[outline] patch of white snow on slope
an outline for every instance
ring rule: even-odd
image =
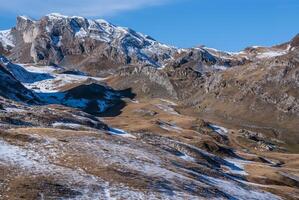
[[[250,164],[252,162],[250,161],[234,158],[225,158],[224,160],[228,162],[229,163],[224,166],[227,169],[230,174],[242,175],[245,176],[249,174],[245,171],[244,167],[246,164]]]
[[[284,55],[288,53],[291,49],[291,45],[288,45],[286,49],[282,50],[279,49],[275,50],[269,50],[264,52],[258,53],[257,58],[270,58]]]
[[[15,46],[13,42],[13,38],[11,34],[11,29],[8,30],[0,31],[0,44],[1,42],[3,46],[7,51],[8,47],[13,47]]]
[[[26,70],[30,72],[41,73],[52,73],[57,70],[61,68],[57,67],[51,66],[42,66],[36,67],[38,66],[25,65],[18,63],[18,65],[19,65],[26,69]]]
[[[59,74],[55,73],[55,70],[57,70],[57,67],[47,66],[40,67],[30,66],[26,66],[21,64],[17,64],[22,67],[26,70],[30,72],[39,73],[48,73],[54,78],[34,82],[32,83],[24,83],[25,87],[26,87],[35,91],[35,92],[50,93],[54,93],[59,91],[59,89],[66,85],[81,82],[87,81],[88,79],[92,79],[97,81],[101,81],[105,79],[103,78],[93,77],[81,75],[65,74]]]
[[[28,156],[26,152],[15,146],[13,146],[1,140],[0,141],[0,162],[7,162],[10,164],[16,164],[21,165],[26,168],[32,168],[37,165],[36,161],[31,160],[26,157]]]
[[[98,177],[86,173],[80,169],[73,169],[53,164],[47,160],[47,155],[42,151],[29,150],[16,146],[10,144],[1,140],[0,141],[0,163],[5,165],[12,166],[16,167],[22,170],[22,173],[28,174],[33,176],[42,174],[46,176],[52,176],[59,177],[59,183],[65,185],[73,190],[81,192],[76,196],[71,199],[87,199],[102,200],[109,199],[107,195],[107,191],[110,190],[110,200],[114,195],[118,199],[146,199],[145,195],[141,192],[135,191],[125,186],[121,185],[112,185]],[[52,198],[47,196],[46,198]],[[49,153],[48,149],[46,152]]]
[[[211,124],[208,125],[214,130],[212,131],[214,131],[223,136],[227,136],[228,132],[229,131],[225,128],[217,125]]]
[[[123,130],[115,128],[109,128],[108,133],[110,133],[110,134],[124,137],[131,138],[137,138],[131,134],[130,134]]]
[[[195,160],[196,159],[186,154],[182,153],[183,154],[179,156],[180,158],[187,161],[194,162]]]
[[[88,36],[87,32],[81,27],[78,32],[75,33],[75,36],[79,38],[83,38]]]
[[[18,108],[11,107],[7,107],[6,106],[5,111],[9,113],[14,112],[18,113],[25,112],[26,112],[26,110]]]
[[[161,99],[159,100],[168,104],[166,105],[177,106],[177,104],[169,100],[165,99]]]
[[[256,56],[259,58],[270,58],[284,55],[288,52],[286,51],[269,51],[261,53],[260,53]]]
[[[64,15],[63,15],[59,13],[51,13],[47,15],[46,15],[49,19],[54,21],[56,20],[65,19],[69,17]]]
[[[154,105],[159,109],[167,113],[174,115],[181,115],[177,112],[171,107],[167,105],[159,104]]]
[[[228,67],[220,65],[213,65],[210,67],[216,70],[224,71],[224,70],[228,69]]]
[[[174,131],[180,133],[183,129],[174,124],[172,124],[164,122],[160,122],[159,124],[160,128],[161,128],[168,131]]]
[[[55,128],[65,127],[75,129],[81,128],[82,126],[83,125],[72,123],[66,123],[60,122],[56,122],[51,125]]]
[[[77,75],[65,74],[50,74],[55,77],[52,79],[45,80],[36,82],[29,84],[24,84],[28,89],[32,89],[37,92],[46,92],[51,93],[58,92],[60,88],[69,84],[70,84],[87,81],[87,80],[91,78],[99,81],[104,79],[90,77],[88,76]]]

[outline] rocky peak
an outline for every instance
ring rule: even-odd
[[[294,47],[299,47],[299,34],[297,34],[291,41],[291,46]]]
[[[177,49],[160,43],[156,41],[152,38],[128,28],[116,26],[102,19],[95,20],[87,19],[83,17],[75,16],[65,16],[57,13],[53,13],[43,17],[38,20],[33,20],[28,17],[20,16],[17,19],[16,31],[18,36],[17,44],[12,59],[21,62],[33,62],[47,65],[53,63],[58,64],[62,64],[66,66],[73,66],[77,68],[88,66],[99,65],[109,66],[130,64],[137,65],[149,65],[159,67],[163,65],[165,61],[170,59]],[[71,59],[72,56],[79,56],[78,58],[81,62]],[[93,58],[83,61],[87,57]],[[102,64],[100,60],[104,60]]]
[[[22,31],[26,30],[31,27],[34,23],[35,21],[32,19],[28,17],[24,16],[18,16],[17,19],[16,28],[18,31]]]

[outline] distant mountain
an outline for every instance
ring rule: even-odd
[[[278,56],[286,53],[286,49],[290,50],[298,45],[298,36],[292,40],[288,46],[280,46],[273,48],[254,47],[245,49],[244,51],[237,53],[224,52],[209,48],[202,47],[187,49],[181,49],[166,45],[159,42],[148,36],[128,28],[116,26],[102,19],[96,20],[92,20],[77,16],[71,17],[53,13],[43,17],[38,20],[34,20],[28,17],[22,16],[17,17],[17,25],[10,30],[0,31],[0,54],[6,55],[13,61],[21,63],[36,63],[46,65],[54,64],[63,66],[67,68],[76,69],[95,75],[106,73],[120,66],[130,65],[137,66],[152,66],[156,68],[162,68],[166,66],[182,66],[187,65],[200,72],[220,70],[230,67],[244,64],[256,59],[267,58],[273,56]]]
[[[141,66],[152,66],[156,68],[162,68],[170,64],[180,65],[195,59],[194,67],[202,71],[209,70],[210,66],[216,69],[227,67],[238,64],[244,60],[236,57],[224,52],[217,51],[217,53],[212,49],[202,47],[190,49],[181,49],[166,45],[159,42],[148,36],[128,28],[116,26],[104,20],[92,20],[77,16],[70,17],[54,13],[45,16],[38,20],[34,20],[28,17],[21,16],[17,17],[17,24],[12,29],[0,32],[0,53],[6,55],[13,61],[21,63],[37,63],[45,65],[54,64],[61,65],[68,68],[79,69],[86,72],[94,74],[99,74],[104,70],[110,70],[117,67],[126,65]]]

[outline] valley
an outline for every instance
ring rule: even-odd
[[[287,43],[271,47],[250,47],[239,53],[222,52],[205,47],[180,49],[159,43],[150,37],[126,28],[118,27],[102,20],[91,20],[80,17],[69,17],[51,13],[36,21],[26,17],[18,17],[16,27],[0,34],[0,82],[0,199],[181,199],[254,199],[259,200],[288,199],[299,199],[299,122],[299,103],[298,99],[299,75],[299,56],[298,35]]]

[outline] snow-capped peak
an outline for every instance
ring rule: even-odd
[[[105,24],[110,25],[112,24],[107,21],[103,19],[96,19],[95,21],[101,24]]]
[[[76,19],[85,20],[86,18],[79,16],[69,16],[58,13],[51,13],[45,16],[47,17],[51,20],[55,20],[68,19]]]
[[[63,15],[57,13],[53,13],[46,16],[49,22],[47,25],[46,30],[50,35],[52,32],[52,28],[55,27],[55,31],[57,32],[57,20],[63,23],[58,26],[69,26],[72,33],[76,38],[83,41],[87,38],[89,38],[106,43],[120,50],[122,54],[130,57],[134,57],[143,63],[153,64],[156,66],[161,66],[160,59],[157,63],[157,56],[162,60],[166,60],[171,58],[176,48],[168,46],[164,44],[158,42],[149,36],[143,34],[135,31],[129,28],[114,25],[103,19],[98,19],[94,20],[76,16],[71,17]],[[54,37],[50,37],[56,39],[57,33]],[[63,38],[63,33],[59,33]],[[53,42],[54,45],[58,42]]]
[[[33,19],[25,15],[20,15],[22,16],[17,16],[20,18],[24,20],[26,20],[35,21]]]
[[[49,17],[51,19],[57,19],[58,18],[59,19],[64,18],[68,18],[68,16],[63,15],[59,13],[51,13],[45,16]]]

